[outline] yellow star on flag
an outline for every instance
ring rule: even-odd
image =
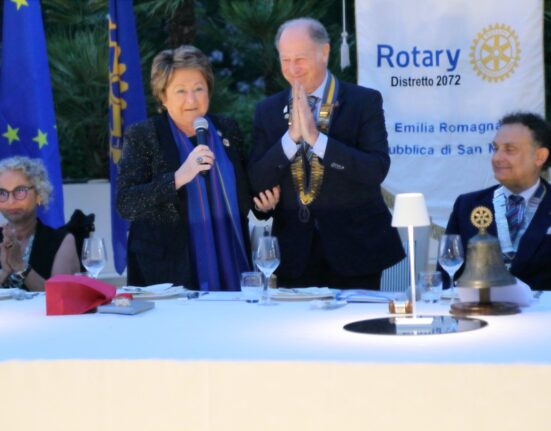
[[[2,136],[8,139],[8,143],[10,144],[14,141],[20,141],[19,137],[18,136],[19,128],[13,129],[8,123],[7,128],[7,130]]]
[[[43,133],[39,128],[38,131],[38,135],[32,139],[34,141],[38,143],[39,148],[40,150],[43,146],[48,144],[47,141],[47,133]]]
[[[29,6],[27,2],[27,0],[10,0],[17,5],[17,9],[19,12],[20,7],[23,6]]]

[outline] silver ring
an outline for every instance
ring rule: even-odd
[[[203,158],[201,157],[197,157],[196,160],[197,164],[201,165],[202,163],[203,165]]]

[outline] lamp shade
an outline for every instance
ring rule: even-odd
[[[417,227],[430,225],[430,221],[423,193],[404,193],[396,195],[392,223],[392,227],[403,227],[412,226]]]

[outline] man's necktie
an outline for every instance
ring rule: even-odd
[[[523,221],[524,217],[524,198],[521,196],[512,194],[508,197],[506,216],[508,223],[511,241],[514,242],[517,236]]]
[[[307,98],[307,102],[311,111],[313,114],[314,118],[314,122],[316,121],[315,114],[316,116],[316,111],[317,101],[320,99],[316,96],[312,95],[308,95]],[[306,142],[302,141],[302,146],[306,153],[307,150],[308,152],[309,146]]]
[[[308,103],[309,106],[311,111],[315,114],[315,113],[317,102],[319,98],[316,96],[312,95],[308,95],[307,97]]]
[[[309,162],[310,154],[309,155],[310,146],[306,142],[302,141],[301,146],[301,156],[303,160],[303,164],[305,172],[306,183],[306,187],[309,188],[310,176],[310,166]],[[311,111],[314,115],[314,121],[315,119],[315,114],[318,97],[311,95],[307,95],[307,101]]]

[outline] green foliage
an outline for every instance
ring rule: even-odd
[[[107,118],[109,85],[107,77],[108,65],[108,49],[106,23],[105,29],[99,28],[94,31],[87,31],[71,33],[60,31],[49,36],[48,50],[52,84],[57,121],[63,172],[66,178],[81,178],[108,177],[108,123]]]
[[[85,28],[92,29],[100,22],[104,20],[107,6],[107,0],[43,0],[43,8],[45,20],[49,26],[66,28],[83,30]]]
[[[139,1],[134,1],[135,14],[139,14],[145,16],[148,21],[155,20],[159,20],[159,16],[165,19],[174,15],[177,10],[185,0],[145,0]]]
[[[246,79],[262,79],[266,93],[270,94],[279,90],[286,85],[280,75],[277,54],[274,44],[274,38],[278,28],[284,22],[290,19],[303,16],[310,16],[321,20],[334,0],[305,0],[300,2],[291,0],[269,1],[241,0],[222,0],[220,4],[220,24],[217,28],[231,34],[231,38],[226,38],[222,46],[229,50],[233,59],[240,54],[240,63],[233,65],[235,74]]]
[[[106,0],[44,0],[43,7],[51,78],[57,122],[60,153],[64,178],[69,179],[107,177],[108,155],[107,139],[108,135],[107,108],[108,81],[107,76],[108,49],[107,40]]]
[[[245,146],[242,150],[247,154],[250,146],[250,138],[252,131],[252,119],[254,115],[254,110],[257,103],[265,96],[264,92],[257,88],[247,92],[243,93],[236,92],[230,89],[229,83],[231,82],[231,78],[227,77],[221,77],[216,79],[216,86],[213,97],[210,104],[210,111],[231,116],[238,123],[245,138]]]
[[[109,161],[109,136],[108,103],[109,84],[108,65],[109,58],[107,14],[108,8],[106,0],[44,0],[44,12],[50,70],[58,130],[59,145],[64,179],[108,178]],[[150,43],[146,42],[142,44],[142,60],[150,61],[153,49]]]

